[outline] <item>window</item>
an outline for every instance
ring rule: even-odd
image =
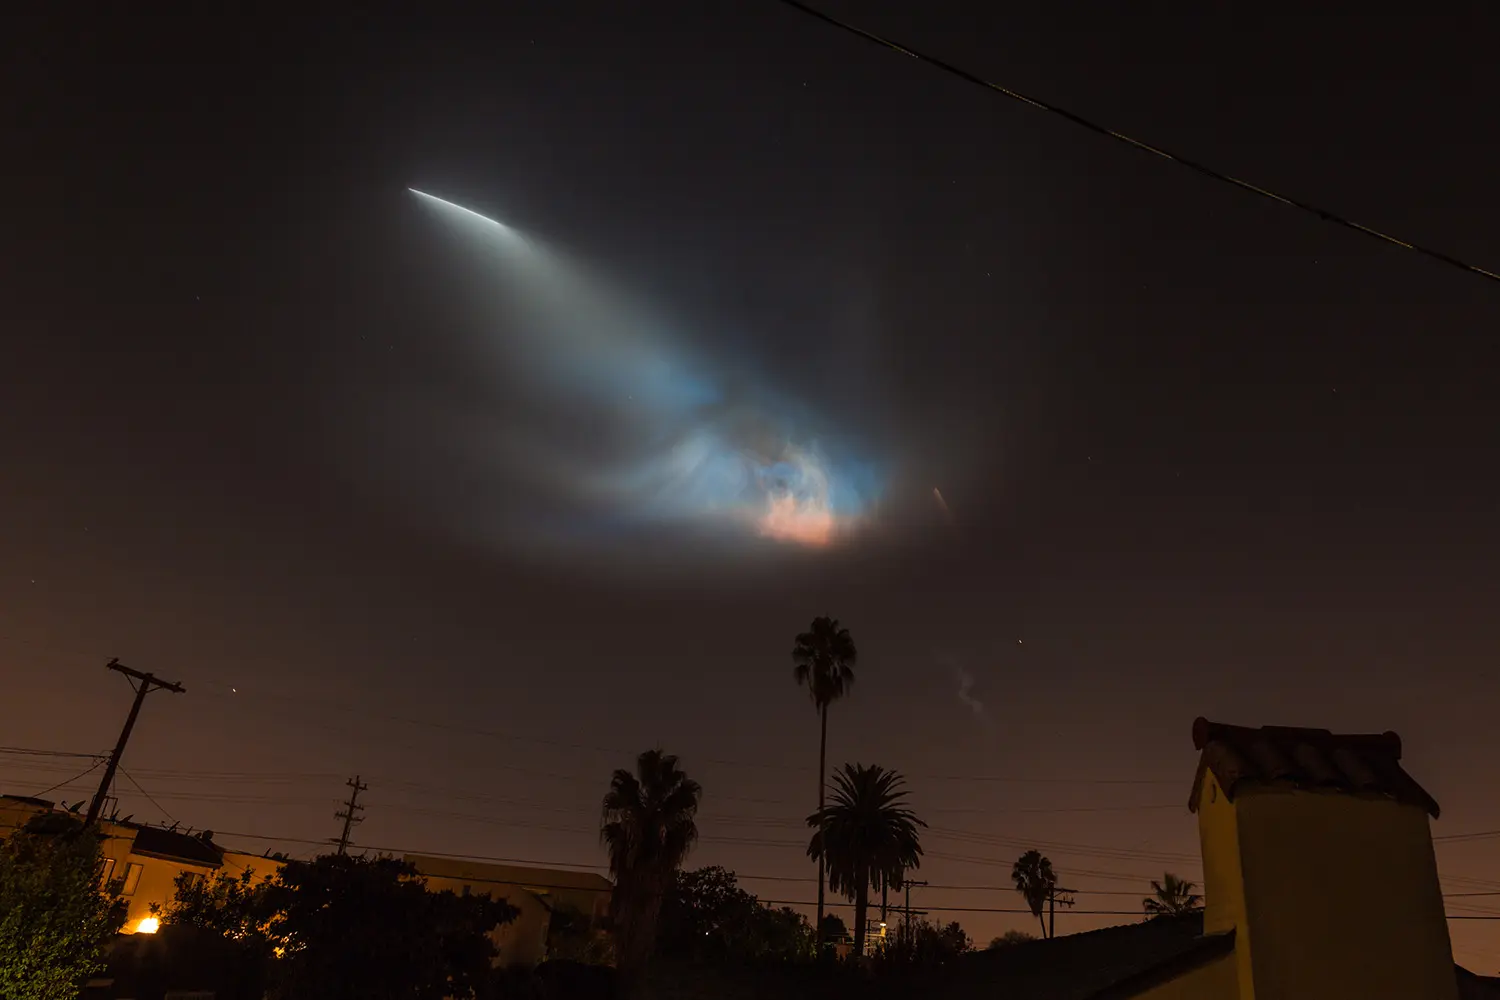
[[[111,858],[102,858],[100,864],[100,869],[99,880],[101,887],[107,886],[112,877],[115,863],[115,859]]]
[[[204,877],[203,873],[189,872],[184,872],[181,877],[183,887],[189,889],[197,887],[203,881]]]
[[[143,870],[143,865],[135,863],[127,863],[122,892],[123,896],[131,896],[137,891]]]

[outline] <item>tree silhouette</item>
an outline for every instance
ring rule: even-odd
[[[265,931],[281,956],[274,964],[272,996],[280,1000],[309,997],[331,1000],[429,1000],[471,997],[489,976],[496,953],[490,932],[519,913],[504,900],[493,900],[486,894],[459,896],[450,891],[431,892],[413,866],[396,858],[323,855],[310,862],[289,862],[268,886],[264,902],[272,914]]]
[[[812,929],[806,917],[791,908],[772,909],[760,903],[756,896],[739,887],[735,873],[717,865],[688,872],[677,871],[673,889],[663,901],[656,953],[705,961],[761,959],[796,959],[812,956]]]
[[[849,631],[841,627],[836,619],[824,616],[813,619],[808,631],[796,635],[792,655],[795,681],[806,688],[820,717],[820,744],[818,774],[818,814],[824,812],[827,777],[826,752],[828,707],[848,693],[855,679],[853,668],[857,662],[858,653]],[[825,906],[825,861],[819,856],[816,927],[818,934],[817,946],[820,954],[824,943],[822,931]]]
[[[34,817],[0,845],[0,995],[10,1000],[48,1000],[76,996],[89,976],[104,968],[104,949],[124,921],[124,909],[119,903],[119,882],[110,883],[100,892],[100,838],[97,829],[88,828],[72,817],[44,813]]]
[[[1023,897],[1034,916],[1038,918],[1044,938],[1049,936],[1046,922],[1043,916],[1044,905],[1056,887],[1057,879],[1050,860],[1034,849],[1024,853],[1013,865],[1012,876],[1016,889]]]
[[[816,831],[809,845],[808,855],[826,863],[829,886],[855,902],[854,954],[862,956],[865,943],[869,889],[898,883],[907,869],[919,868],[922,852],[918,828],[927,825],[906,807],[902,776],[876,765],[867,767],[847,764],[835,774],[832,802],[806,820]]]
[[[289,861],[275,875],[256,880],[248,870],[237,875],[222,871],[207,880],[179,874],[175,894],[162,911],[161,939],[192,969],[205,973],[220,997],[323,998],[327,1000],[465,1000],[486,994],[497,954],[491,932],[516,917],[520,911],[485,892],[461,896],[449,891],[431,891],[412,864],[387,856],[322,855],[310,861]]]
[[[1160,881],[1152,880],[1151,884],[1154,895],[1143,899],[1143,908],[1150,917],[1177,916],[1194,912],[1202,908],[1202,896],[1194,892],[1197,887],[1195,882],[1183,880],[1168,871]]]
[[[998,950],[1003,948],[1012,947],[1032,941],[1037,940],[1035,936],[1018,929],[1012,929],[999,936],[992,938],[986,950]]]
[[[678,767],[678,757],[651,749],[638,756],[635,773],[621,768],[614,772],[609,792],[604,796],[601,840],[607,848],[616,886],[611,898],[611,919],[614,928],[618,967],[626,988],[634,990],[653,948],[657,921],[664,897],[672,888],[676,872],[698,838],[695,819],[702,788]]]

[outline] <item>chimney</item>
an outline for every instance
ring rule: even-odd
[[[1370,1000],[1457,1000],[1455,970],[1428,820],[1439,815],[1438,803],[1400,766],[1401,744],[1396,734],[1336,735],[1326,730],[1279,727],[1249,728],[1198,720],[1192,736],[1201,756],[1189,806],[1198,815],[1205,877],[1205,933],[1233,930],[1240,998],[1347,996]]]

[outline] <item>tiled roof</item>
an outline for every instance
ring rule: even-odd
[[[1440,814],[1437,802],[1400,766],[1401,742],[1398,734],[1338,735],[1327,730],[1271,726],[1252,728],[1211,722],[1200,717],[1193,724],[1194,746],[1202,752],[1188,807],[1196,812],[1204,768],[1210,769],[1230,800],[1241,786],[1274,784],[1384,796],[1423,807],[1434,819]]]
[[[1202,913],[1180,917],[1155,919],[964,955],[944,979],[923,993],[930,998],[1004,998],[1008,1000],[1106,1000],[1134,996],[1163,980],[1183,973],[1233,949],[1233,933],[1203,936]]]

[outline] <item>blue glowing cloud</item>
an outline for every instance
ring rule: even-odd
[[[882,468],[813,412],[751,376],[741,361],[729,366],[733,380],[717,375],[731,360],[694,357],[664,333],[662,324],[577,265],[514,229],[442,199],[412,191],[482,262],[495,331],[483,358],[523,385],[542,411],[566,411],[571,422],[589,428],[588,440],[557,433],[547,420],[514,420],[487,433],[477,447],[479,460],[495,462],[555,499],[557,509],[575,512],[560,519],[548,508],[520,529],[534,532],[543,523],[591,534],[595,529],[697,524],[803,546],[826,547],[847,538],[869,520],[885,486]]]

